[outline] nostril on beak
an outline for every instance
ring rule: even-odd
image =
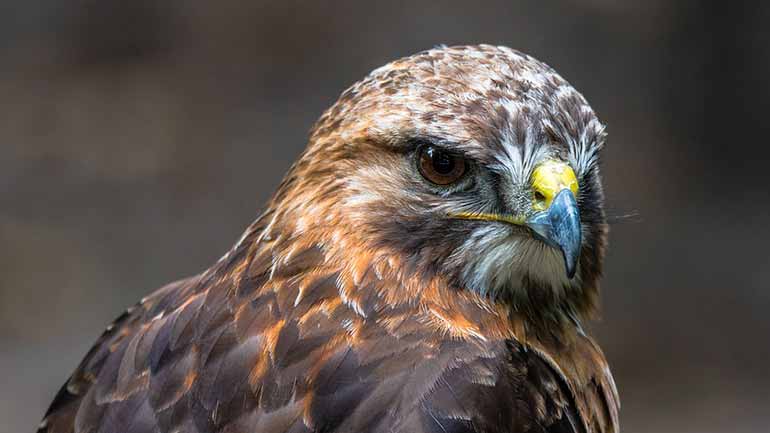
[[[543,211],[547,209],[549,205],[548,195],[542,191],[536,189],[533,193],[533,200],[532,204],[535,211]]]
[[[578,185],[575,173],[567,162],[549,159],[539,164],[533,171],[531,177],[531,187],[533,192],[532,203],[532,209],[535,211],[544,211],[548,209],[555,197],[563,190],[567,189],[571,191],[573,195],[577,195]]]

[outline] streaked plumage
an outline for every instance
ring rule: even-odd
[[[597,160],[604,130],[583,97],[551,69],[532,58],[503,47],[475,46],[433,49],[386,65],[347,90],[312,130],[308,148],[296,162],[263,213],[227,255],[204,273],[166,286],[127,311],[107,329],[53,401],[39,431],[52,433],[247,432],[253,433],[304,432],[617,432],[618,399],[613,380],[601,351],[579,326],[595,311],[606,233]],[[532,215],[530,176],[543,158],[561,159],[573,168],[580,186],[577,201],[583,238],[575,278],[566,277],[561,254],[517,225],[452,217],[457,212],[497,214],[513,210]],[[472,160],[469,184],[440,188],[424,184],[413,164],[415,151],[428,141]]]

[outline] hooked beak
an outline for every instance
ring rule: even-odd
[[[531,229],[543,242],[561,251],[563,257],[568,278],[574,278],[580,254],[582,236],[579,211],[574,194],[568,187],[558,192],[546,210],[536,213],[525,221],[525,225]]]
[[[573,278],[576,272],[580,254],[582,238],[581,224],[579,211],[575,197],[578,191],[578,184],[576,176],[571,167],[565,162],[549,159],[538,165],[532,173],[531,187],[535,194],[532,209],[536,212],[528,218],[522,216],[478,213],[455,213],[451,215],[456,218],[502,222],[510,224],[529,227],[538,239],[561,252],[563,257],[568,278]]]

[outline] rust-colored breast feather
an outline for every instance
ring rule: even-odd
[[[553,355],[547,343],[483,335],[463,337],[436,326],[431,305],[427,300],[384,301],[379,288],[396,284],[397,271],[373,266],[354,279],[346,278],[345,272],[329,261],[319,246],[290,247],[273,239],[242,243],[230,255],[204,274],[165,286],[125,313],[109,327],[58,394],[40,428],[39,433],[142,433],[159,432],[220,433],[381,432],[615,432],[616,398],[601,354],[588,339],[580,336]],[[466,315],[490,314],[484,305],[463,305],[456,309]],[[345,284],[355,284],[357,298],[346,297]],[[461,317],[449,320],[463,326]]]

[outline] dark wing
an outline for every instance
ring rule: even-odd
[[[566,384],[560,380],[557,374],[535,353],[525,349],[518,342],[511,341],[483,351],[474,350],[476,354],[459,366],[456,358],[451,367],[444,369],[441,378],[424,398],[424,403],[420,409],[423,421],[434,426],[424,431],[436,432],[475,433],[581,433],[585,431]],[[486,356],[477,354],[486,352]]]
[[[298,319],[288,315],[307,308],[293,305],[298,280],[289,283],[277,273],[271,281],[276,285],[264,288],[272,262],[270,248],[264,248],[255,256],[242,247],[204,274],[162,288],[122,315],[104,333],[57,395],[39,428],[39,433],[125,433],[176,432],[194,433],[231,432],[309,432],[304,415],[308,403],[307,386],[302,379],[315,360],[320,360],[318,348],[330,339],[330,331],[320,329],[313,335],[306,333],[300,339]],[[332,293],[335,280],[327,275],[314,274],[317,299],[322,300],[322,293]],[[317,264],[312,251],[293,262],[294,274]],[[255,268],[255,272],[242,272],[245,266]]]
[[[152,321],[150,317],[164,314],[177,308],[188,299],[195,284],[195,278],[176,282],[162,288],[122,314],[103,333],[53,400],[37,432],[80,432],[111,431],[99,427],[122,422],[122,431],[131,432],[157,431],[157,421],[151,412],[146,390],[149,382],[149,362],[151,357],[157,357],[162,343],[158,338],[158,326],[148,326]],[[142,366],[142,362],[133,363],[141,357],[148,366]]]
[[[528,341],[527,346],[550,370],[553,374],[555,382],[559,383],[568,390],[572,411],[576,414],[574,418],[580,421],[585,432],[592,433],[615,433],[619,432],[618,414],[620,406],[617,390],[607,362],[601,350],[593,340],[582,332],[578,332],[571,338],[564,341]]]
[[[318,247],[294,249],[290,255],[276,257],[272,248],[241,249],[207,273],[164,287],[124,314],[105,332],[55,398],[38,433],[148,433],[165,432],[208,433],[397,432],[424,433],[583,432],[574,403],[559,373],[535,352],[516,343],[457,340],[429,329],[412,304],[382,305],[370,284],[390,284],[372,271],[361,277],[354,309],[340,295],[338,272],[324,268],[324,259]]]
[[[318,431],[350,432],[467,433],[582,433],[586,432],[568,388],[556,372],[533,351],[525,349],[516,342],[487,343],[450,340],[434,341],[436,350],[427,349],[420,342],[410,346],[403,344],[406,334],[394,342],[388,338],[366,345],[360,345],[340,354],[339,361],[324,379],[326,385],[318,389],[319,404],[314,406],[313,418],[326,428]],[[402,325],[405,332],[411,326],[407,319]],[[417,331],[414,336],[426,338]]]

